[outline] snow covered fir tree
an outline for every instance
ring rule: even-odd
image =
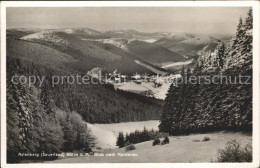
[[[222,130],[237,130],[252,131],[252,32],[253,26],[252,9],[250,9],[247,17],[244,22],[240,19],[236,35],[229,42],[220,42],[215,51],[204,54],[199,57],[197,65],[191,74],[189,68],[185,73],[183,68],[182,75],[188,78],[192,75],[199,77],[211,76],[222,74],[223,76],[217,79],[219,84],[212,83],[212,80],[209,85],[204,83],[200,84],[183,83],[178,86],[172,85],[165,100],[163,111],[161,116],[160,131],[169,133],[173,135]],[[245,83],[240,84],[237,79],[239,75],[247,76]],[[230,77],[228,79],[224,79],[223,75]],[[231,83],[225,83],[230,79]]]

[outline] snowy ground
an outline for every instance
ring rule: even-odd
[[[142,86],[152,91],[154,95],[154,97],[158,99],[163,99],[163,101],[166,97],[167,92],[168,94],[168,90],[171,84],[172,83],[163,83],[162,86],[155,88],[153,85],[155,84],[151,83],[142,82],[141,86]]]
[[[157,74],[165,74],[163,75],[168,74],[167,72],[159,70],[153,67],[138,60],[135,60],[136,63],[144,67],[145,67],[150,70]]]
[[[174,136],[170,137],[170,143],[165,145],[152,146],[152,141],[142,142],[144,143],[135,144],[136,150],[128,151],[127,154],[131,154],[133,156],[125,156],[119,155],[117,153],[126,154],[125,150],[124,148],[108,149],[102,151],[104,156],[91,156],[68,158],[70,157],[60,159],[46,163],[111,163],[147,163],[152,162],[157,163],[161,162],[168,163],[178,163],[201,162],[216,162],[217,158],[217,152],[219,148],[223,149],[227,142],[235,139],[239,142],[244,146],[252,143],[252,136],[250,135],[238,132],[225,132],[221,131],[223,132],[218,132],[202,134],[198,134],[183,136]],[[205,137],[209,137],[211,141],[200,141]],[[107,153],[114,155],[115,156],[106,156]],[[199,140],[199,142],[194,142],[194,140]]]
[[[139,40],[142,41],[150,43],[153,43],[159,39],[145,39],[143,40]]]
[[[171,62],[173,63],[170,62],[162,64],[161,68],[167,69],[177,66],[181,66],[186,65],[192,63],[193,59],[190,60],[182,62]]]
[[[168,83],[163,83],[162,86],[154,88],[154,83],[150,82],[142,82],[141,84],[137,84],[133,82],[123,82],[125,83],[114,84],[116,88],[127,91],[145,91],[150,90],[152,91],[155,98],[164,100],[166,97],[166,95],[171,84],[170,82]]]
[[[116,146],[116,139],[117,137],[119,132],[129,133],[134,131],[137,130],[143,130],[144,126],[149,130],[154,129],[154,130],[158,130],[159,122],[159,120],[153,120],[151,121],[129,122],[122,123],[108,124],[93,124],[87,123],[88,128],[90,128],[91,129],[92,133],[97,139],[97,146],[101,147],[102,149],[106,149],[115,148]]]

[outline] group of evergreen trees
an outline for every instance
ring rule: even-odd
[[[80,150],[89,151],[91,146],[94,144],[94,140],[89,131],[86,124],[82,119],[80,115],[74,112],[67,112],[57,109],[50,95],[48,88],[45,86],[40,89],[36,88],[35,86],[29,87],[25,84],[14,84],[10,78],[14,74],[12,70],[8,68],[7,71],[7,161],[10,163],[14,163],[26,159],[34,159],[38,160],[43,159],[53,159],[56,157],[26,157],[17,155],[20,153],[25,154],[33,153],[31,154],[50,153],[59,153],[62,151],[72,151],[76,149]]]
[[[169,90],[166,98],[161,117],[161,122],[159,126],[159,131],[169,133],[173,135],[220,130],[239,130],[252,131],[252,11],[251,8],[244,24],[243,24],[241,19],[238,26],[238,30],[236,35],[229,44],[220,43],[215,52],[215,54],[203,55],[198,59],[199,63],[192,71],[189,69],[185,72],[183,68],[181,77],[190,79],[190,76],[195,76],[197,80],[198,78],[208,76],[210,80],[209,83],[204,83],[205,79],[195,84],[189,83],[184,83],[177,85],[179,86],[172,85]],[[220,77],[215,78],[213,84],[213,76],[219,75],[221,72],[223,76],[225,76],[232,80],[230,83],[226,83],[220,82],[224,79]],[[249,77],[249,81],[246,83],[239,83],[239,80],[235,78],[241,75]],[[214,71],[209,71],[213,67]]]
[[[134,144],[138,143],[152,140],[156,138],[160,138],[164,136],[157,130],[157,131],[152,130],[148,130],[144,127],[145,128],[141,131],[137,130],[133,132],[127,133],[124,136],[123,132],[119,132],[117,139],[116,146],[119,146],[117,147],[121,148],[130,144]]]
[[[66,82],[62,83],[61,82],[53,87],[51,85],[51,80],[52,76],[76,76],[77,72],[69,72],[59,69],[55,69],[23,60],[9,57],[7,61],[10,66],[10,68],[22,75],[29,76],[38,76],[42,77],[45,76],[45,82],[52,95],[53,100],[55,105],[59,108],[65,111],[76,111],[82,116],[85,121],[93,123],[115,123],[133,121],[155,120],[159,118],[163,103],[163,101],[156,99],[133,93],[119,90],[115,91],[113,85],[105,84],[78,84],[76,83],[70,84]],[[79,73],[79,75],[84,76],[84,74]],[[34,85],[38,86],[38,82]]]
[[[244,23],[241,17],[239,20],[239,23],[237,27],[237,31],[235,36],[233,37],[231,41],[221,41],[217,47],[216,48],[214,52],[209,52],[205,54],[200,56],[198,60],[198,63],[204,71],[204,72],[208,70],[209,69],[215,69],[225,71],[233,71],[233,70],[242,72],[246,71],[250,71],[252,68],[252,40],[253,22],[252,9],[250,9],[248,13],[248,17],[244,20],[246,21]]]

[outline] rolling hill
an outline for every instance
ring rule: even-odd
[[[59,51],[43,45],[36,43],[28,42],[26,41],[9,38],[7,38],[7,55],[16,58],[18,58],[29,61],[39,64],[49,66],[53,68],[63,68],[63,69],[67,67],[66,64],[77,61],[73,58],[73,57],[67,54],[63,53]]]
[[[139,41],[135,40],[136,41],[132,41],[127,44],[127,48],[128,50],[139,58],[148,62],[152,64],[158,65],[165,62],[177,62],[185,60],[183,59],[185,58],[181,55],[171,51],[165,48],[160,46],[160,45],[148,43],[143,41]]]
[[[6,32],[6,37],[11,38],[20,38],[25,36],[31,34],[41,31],[41,29],[29,29],[21,28],[19,29],[7,29]]]
[[[175,34],[162,38],[155,42],[154,43],[162,46],[167,48],[175,44],[183,41],[186,40],[190,39],[195,37],[195,35],[182,33],[177,33],[179,34]]]
[[[178,43],[168,46],[168,50],[169,48],[170,50],[186,56],[195,56],[200,54],[201,52],[212,51],[216,48],[217,44],[221,41],[212,37],[206,36],[199,36],[186,40],[182,41]]]
[[[41,44],[49,47],[71,56],[76,60],[76,62],[68,63],[68,66],[74,69],[82,72],[86,72],[96,67],[101,67],[105,68],[109,73],[116,69],[120,72],[126,74],[132,74],[136,72],[141,73],[152,73],[152,71],[143,66],[136,63],[134,58],[133,58],[127,54],[121,49],[110,44],[102,45],[96,43],[88,40],[83,40],[76,36],[75,35],[62,32],[52,31],[45,31],[33,34],[20,38],[23,40]]]
[[[101,32],[94,30],[94,29],[82,27],[83,28],[72,28],[58,29],[58,31],[60,31],[70,34],[85,34],[95,36],[95,35],[99,35]]]

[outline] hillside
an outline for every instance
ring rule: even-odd
[[[66,65],[72,62],[76,62],[76,60],[71,56],[46,46],[36,43],[28,42],[26,41],[7,38],[7,56],[10,56],[16,58],[20,58],[24,60],[30,61],[35,63],[38,64],[49,66],[53,68],[67,68],[67,66]]]
[[[72,34],[68,34],[63,32],[49,31],[45,31],[33,34],[21,38],[22,40],[29,41],[41,44],[47,46],[64,53],[72,56],[77,62],[68,63],[68,66],[74,69],[82,72],[86,72],[96,67],[100,67],[105,68],[108,72],[112,72],[116,69],[122,73],[127,74],[132,74],[135,72],[143,73],[147,72],[148,73],[153,73],[150,70],[136,63],[133,58],[125,54],[120,55],[115,52],[111,52],[111,46],[103,47],[100,46],[95,43],[86,40],[82,40],[76,36]],[[114,51],[118,49],[113,49]]]
[[[155,42],[154,43],[162,46],[167,48],[177,43],[190,39],[195,37],[195,35],[182,33],[177,33],[179,34],[175,34],[162,38]]]
[[[220,41],[212,37],[206,36],[198,36],[200,37],[196,37],[182,41],[172,45],[168,46],[169,51],[170,50],[186,56],[195,56],[208,51],[213,51],[216,47],[217,45]]]
[[[58,31],[64,32],[70,34],[81,34],[85,35],[83,34],[94,36],[99,35],[101,32],[94,30],[94,29],[82,27],[83,28],[72,28],[58,29]]]
[[[127,46],[128,51],[132,53],[141,59],[152,64],[158,65],[165,62],[176,62],[183,61],[184,59],[184,57],[179,54],[178,54],[158,45],[145,42],[141,41],[132,41],[128,43]]]
[[[35,33],[41,31],[41,29],[26,29],[22,28],[24,29],[7,29],[6,32],[6,37],[10,38],[14,38],[18,39],[27,35]]]
[[[129,59],[137,64],[141,66],[140,67],[136,67],[135,72],[147,72],[151,74],[167,74],[167,71],[164,69],[149,62],[145,59],[142,59],[129,51],[127,47],[127,45],[128,41],[124,39],[105,39],[101,41],[99,39],[97,45],[100,47],[104,49],[117,55],[119,55],[128,59]],[[150,71],[143,71],[143,68],[145,68],[149,70]],[[116,65],[119,67],[122,65]]]
[[[189,55],[188,53],[181,50],[181,49],[192,48],[191,45],[194,45],[193,49],[189,51],[193,52],[191,55],[197,52],[197,54],[201,54],[201,52],[213,51],[216,47],[214,43],[219,43],[219,40],[229,41],[232,37],[232,35],[228,34],[211,34],[207,35],[191,33],[173,33],[154,42],[154,43],[170,49],[177,52],[180,52],[180,54]]]
[[[136,149],[131,151],[126,152],[124,148],[114,149],[109,149],[98,151],[104,154],[110,153],[110,154],[114,153],[116,156],[101,156],[99,157],[91,155],[86,157],[61,157],[55,161],[45,162],[46,163],[97,163],[203,163],[209,163],[216,162],[218,155],[217,151],[224,148],[227,142],[236,139],[239,143],[240,141],[242,148],[248,144],[252,144],[252,137],[249,135],[240,132],[236,133],[232,132],[212,132],[214,133],[198,134],[191,135],[185,136],[175,136],[169,137],[171,143],[163,145],[152,146],[152,141],[143,142],[141,143],[135,144]],[[118,153],[124,154],[135,155],[139,156],[118,156]],[[200,141],[205,137],[209,137],[211,141]]]
[[[102,33],[103,36],[107,36],[111,38],[115,38],[132,39],[143,40],[147,40],[155,38],[157,38],[157,34],[153,33],[145,33],[130,29],[131,30],[114,30],[106,31]]]

